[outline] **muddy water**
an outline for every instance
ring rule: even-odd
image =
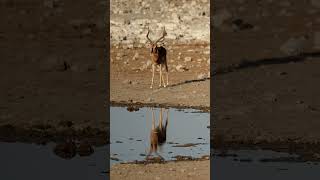
[[[132,162],[136,160],[145,160],[150,151],[150,139],[153,121],[152,120],[152,111],[154,114],[155,126],[159,125],[161,110],[160,108],[141,108],[137,111],[129,112],[127,108],[119,107],[111,107],[110,111],[111,115],[110,141],[111,145],[110,146],[111,164],[123,162]],[[202,113],[192,110],[163,109],[162,114],[163,126],[165,125],[165,121],[168,121],[166,132],[166,141],[161,145],[159,145],[157,151],[151,151],[150,157],[158,157],[159,155],[165,160],[175,160],[174,156],[180,155],[183,156],[191,156],[195,158],[210,154],[210,135],[209,137],[210,130],[208,127],[210,122],[209,113]],[[185,146],[183,147],[176,147],[178,146]]]
[[[53,150],[56,144],[52,143],[45,145],[41,145],[17,143],[0,143],[1,154],[0,155],[0,179],[26,179],[41,180],[46,179],[46,180],[69,179],[85,180],[90,179],[103,180],[107,179],[106,169],[108,164],[107,159],[108,146],[94,148],[94,152],[90,155],[86,156],[75,155],[74,157],[66,159],[62,158],[55,154]]]
[[[264,180],[281,180],[285,179],[296,180],[306,179],[311,180],[318,180],[320,175],[320,164],[317,162],[307,162],[301,161],[301,158],[297,155],[292,155],[285,153],[281,153],[272,151],[260,150],[244,150],[240,151],[229,151],[221,157],[221,154],[215,152],[213,157],[211,169],[211,178],[218,180],[229,180],[240,179],[257,180],[255,179]]]

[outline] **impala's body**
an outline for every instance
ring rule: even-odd
[[[166,120],[164,126],[163,123],[163,117],[162,115],[163,111],[161,107],[159,118],[159,123],[157,127],[155,125],[155,118],[154,111],[152,111],[152,126],[150,134],[150,149],[148,154],[146,158],[148,159],[149,156],[154,152],[163,159],[157,152],[159,144],[161,146],[166,140],[166,134],[168,123],[168,110],[167,113]]]
[[[154,87],[153,86],[154,76],[156,66],[160,65],[160,80],[159,87],[161,87],[163,82],[163,86],[165,87],[169,84],[168,81],[168,75],[167,56],[167,52],[165,48],[164,47],[157,44],[158,42],[162,42],[164,40],[164,36],[166,35],[165,29],[163,29],[163,35],[158,40],[154,42],[150,40],[148,36],[149,34],[149,29],[146,36],[150,44],[150,54],[152,62],[152,80],[150,88]],[[167,77],[167,83],[164,82],[164,79],[162,73],[162,64],[165,68]]]

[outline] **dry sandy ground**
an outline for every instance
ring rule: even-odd
[[[314,144],[320,142],[320,135],[319,131],[320,123],[320,100],[319,96],[320,88],[319,83],[320,79],[319,66],[319,51],[317,47],[319,43],[316,32],[320,25],[318,8],[310,3],[312,1],[237,1],[229,0],[227,1],[216,1],[217,14],[227,11],[231,14],[221,25],[215,28],[214,38],[217,49],[213,59],[216,67],[216,74],[212,77],[213,88],[212,92],[213,106],[212,120],[214,124],[211,129],[212,141],[216,143],[216,147],[220,144],[228,145],[243,144],[250,146],[262,144],[274,144],[280,150],[288,150],[294,144],[303,146],[304,143]],[[309,38],[304,43],[296,44],[304,54],[298,56],[288,53],[281,48],[287,43],[308,34]],[[252,29],[239,29],[232,21],[239,19],[254,26]],[[301,146],[301,152],[313,151],[311,146],[307,150]],[[301,9],[309,9],[305,11]]]
[[[158,180],[185,180],[183,179],[191,180],[195,179],[200,180],[206,180],[210,179],[210,160],[204,160],[202,161],[189,161],[171,162],[164,164],[149,164],[145,165],[133,164],[120,164],[112,166],[111,171],[110,178],[113,180],[134,180],[138,179],[143,180],[149,180],[153,179]]]
[[[56,136],[62,131],[79,132],[86,129],[92,132],[96,131],[105,138],[108,133],[108,125],[105,106],[107,90],[106,76],[106,62],[104,61],[106,44],[104,40],[105,34],[105,28],[103,23],[106,5],[98,2],[88,2],[82,1],[75,3],[64,1],[42,1],[34,0],[32,1],[7,1],[1,4],[1,18],[5,26],[1,27],[0,38],[0,52],[1,56],[0,71],[1,86],[0,91],[0,118],[1,138],[5,139],[9,136],[24,141],[30,137],[30,141],[39,135],[32,136],[33,132],[38,132],[48,135],[47,140]],[[97,137],[94,132],[90,138]],[[67,128],[68,121],[71,128]]]
[[[169,86],[165,88],[163,87],[159,87],[159,72],[156,72],[153,89],[150,89],[151,79],[152,73],[150,65],[146,66],[150,60],[149,49],[144,47],[129,49],[112,47],[111,52],[110,79],[110,98],[111,102],[124,104],[131,103],[158,104],[166,106],[180,106],[191,107],[201,109],[208,109],[210,104],[210,80],[208,77],[210,69],[209,58],[209,46],[206,42],[202,44],[180,45],[168,45]],[[182,73],[175,68],[180,65],[186,68]],[[192,58],[190,61],[184,59]],[[138,57],[134,55],[138,53]]]

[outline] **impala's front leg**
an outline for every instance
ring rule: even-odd
[[[159,87],[161,87],[162,75],[162,65],[160,63],[160,68],[159,72],[160,74],[160,78]]]
[[[152,79],[150,88],[153,88],[154,76],[155,70],[155,66],[156,65],[152,64]]]

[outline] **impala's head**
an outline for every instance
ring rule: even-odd
[[[165,27],[163,27],[163,30],[162,35],[158,40],[154,41],[153,41],[148,37],[149,35],[149,26],[148,28],[148,32],[146,36],[147,39],[150,44],[149,46],[151,51],[149,52],[153,53],[157,53],[157,48],[155,48],[159,46],[158,45],[159,42],[163,42],[164,40],[164,38],[167,34],[165,30]]]

